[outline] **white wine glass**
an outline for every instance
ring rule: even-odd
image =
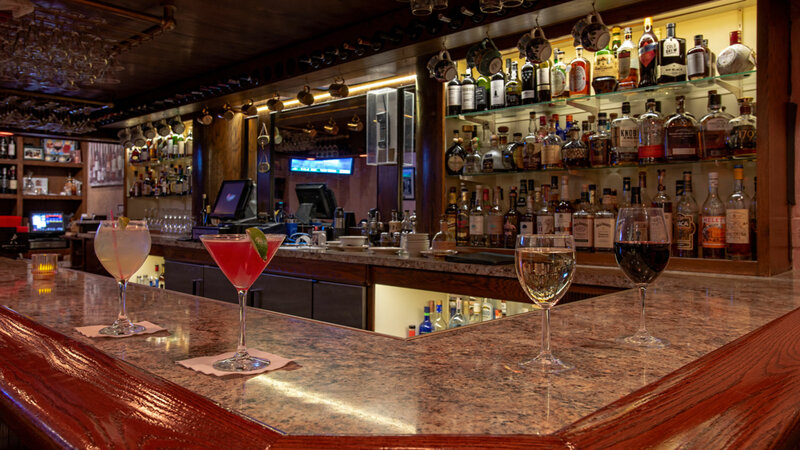
[[[100,262],[106,270],[117,281],[119,289],[119,313],[117,318],[111,326],[100,329],[99,334],[117,336],[137,334],[145,330],[143,326],[133,324],[127,315],[126,306],[126,289],[129,278],[141,267],[149,254],[151,244],[151,240],[148,228],[145,222],[140,220],[131,220],[126,223],[121,220],[102,221],[96,232],[94,243],[95,252]]]
[[[552,354],[550,342],[550,310],[564,296],[572,282],[575,270],[575,251],[573,237],[569,235],[520,235],[517,240],[515,255],[516,273],[521,286],[528,297],[543,310],[542,319],[542,347],[540,353],[531,360],[520,363],[524,366],[538,369],[546,373],[557,373],[572,369],[572,366],[561,361]]]
[[[662,348],[670,345],[666,339],[654,337],[646,328],[645,323],[646,312],[645,303],[647,285],[651,283],[665,270],[670,258],[670,241],[664,214],[661,208],[632,207],[620,209],[615,227],[614,250],[616,262],[625,274],[639,289],[641,307],[640,312],[640,323],[638,331],[632,335],[624,336],[617,339],[619,343],[652,348]]]

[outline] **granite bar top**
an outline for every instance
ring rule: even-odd
[[[637,292],[629,290],[555,307],[552,316],[553,352],[576,367],[572,372],[548,377],[519,367],[518,362],[532,357],[538,352],[541,312],[532,312],[410,340],[405,340],[254,309],[248,309],[248,345],[296,360],[296,366],[255,376],[221,379],[197,373],[176,365],[177,360],[231,351],[236,347],[238,311],[237,305],[136,285],[128,288],[128,310],[133,320],[148,320],[167,328],[170,332],[122,339],[87,339],[73,330],[77,326],[109,323],[116,317],[116,284],[111,278],[62,269],[52,281],[31,280],[25,262],[4,260],[0,272],[0,302],[51,328],[187,388],[228,408],[289,434],[311,435],[484,434],[551,433],[646,385],[800,306],[800,282],[792,279],[675,274],[665,274],[649,289],[648,325],[654,334],[673,343],[664,350],[643,350],[617,345],[615,337],[634,331],[638,319]]]

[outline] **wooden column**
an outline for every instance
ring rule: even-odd
[[[207,194],[209,205],[214,202],[222,181],[228,179],[240,179],[243,174],[243,157],[245,157],[244,120],[243,115],[237,113],[232,121],[216,119],[209,126],[197,125],[194,128],[193,180],[193,213],[199,220],[201,216],[202,194]]]
[[[417,157],[417,164],[415,186],[416,198],[417,230],[430,233],[437,231],[439,218],[443,211],[444,187],[444,119],[445,105],[444,88],[442,84],[429,77],[426,64],[431,55],[425,55],[417,57],[416,66],[416,124],[415,129]]]

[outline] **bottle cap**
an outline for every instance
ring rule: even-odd
[[[622,113],[625,114],[629,114],[631,109],[630,108],[630,103],[628,102],[623,102],[622,105]]]

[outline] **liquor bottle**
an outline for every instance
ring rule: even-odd
[[[456,304],[454,313],[452,314],[448,323],[448,328],[455,328],[463,326],[467,324],[467,322],[462,313],[462,299],[456,296],[455,303]]]
[[[682,194],[675,208],[675,219],[673,235],[674,239],[673,248],[673,254],[678,257],[698,257],[698,233],[699,229],[698,218],[698,207],[692,191],[691,171],[683,171],[684,182]]]
[[[591,252],[594,246],[593,237],[594,239],[594,214],[591,209],[589,185],[583,184],[581,194],[581,202],[578,210],[574,213],[572,218],[574,237],[574,243],[576,250]]]
[[[563,59],[564,52],[556,48],[554,51],[554,60],[553,65],[550,70],[551,78],[550,77],[551,94],[551,98],[565,98],[569,97],[569,92],[567,84],[567,67]]]
[[[683,95],[676,97],[677,105],[676,113],[669,118],[665,124],[665,156],[668,161],[692,161],[698,159],[699,151],[699,129],[694,118],[685,112],[684,99]]]
[[[579,45],[576,49],[576,57],[570,62],[569,77],[569,92],[570,96],[581,96],[590,94],[591,70],[591,66],[588,60],[583,57],[583,48]]]
[[[5,166],[1,168],[0,175],[0,194],[7,194],[8,192],[9,186],[9,182],[7,173],[7,169]]]
[[[642,206],[641,194],[641,190],[639,186],[635,186],[631,188],[631,206],[640,207]]]
[[[476,101],[476,111],[483,111],[489,109],[490,97],[490,82],[488,78],[482,75],[476,81],[475,95]]]
[[[407,336],[408,338],[415,337],[416,333],[416,326],[412,324],[409,324],[407,330]]]
[[[460,201],[458,206],[458,210],[456,222],[456,245],[461,246],[465,246],[469,245],[469,220],[470,215],[469,194],[467,190],[462,188]]]
[[[453,80],[449,81],[446,86],[447,94],[447,115],[456,115],[461,114],[462,98],[461,85],[457,76]]]
[[[461,82],[461,112],[464,113],[474,112],[476,109],[476,84],[475,80],[472,76],[472,67],[468,66]]]
[[[616,60],[615,53],[607,46],[595,53],[595,61],[593,75],[591,84],[594,89],[595,94],[601,94],[616,91],[618,86],[617,76],[618,74],[618,68],[616,64]]]
[[[728,129],[730,118],[728,114],[721,112],[721,96],[714,91],[709,91],[708,100],[708,114],[701,118],[700,122],[702,153],[702,159],[710,160],[713,159],[726,159],[729,155],[729,151],[726,142],[728,135]]]
[[[452,145],[447,150],[445,155],[446,167],[446,171],[448,175],[459,175],[463,173],[466,157],[466,153],[461,145],[461,141],[458,130],[453,130],[453,136]]]
[[[667,26],[667,37],[659,43],[659,55],[658,60],[659,72],[658,83],[666,83],[686,81],[686,40],[675,36],[675,23],[669,23]]]
[[[128,196],[130,198],[134,198],[139,196],[137,194],[136,196],[136,191],[137,183],[136,183],[138,176],[138,171],[134,169],[133,180],[129,189]]]
[[[728,259],[735,260],[750,260],[752,256],[751,252],[750,233],[750,200],[744,191],[744,180],[743,167],[740,163],[734,166],[734,185],[732,194],[728,198],[725,207],[725,231],[726,253]]]
[[[559,169],[563,168],[563,161],[561,155],[561,149],[563,145],[563,141],[561,139],[556,133],[556,124],[558,121],[558,114],[553,114],[551,118],[549,132],[542,142],[542,169]]]
[[[140,151],[138,148],[134,147],[131,150],[129,160],[130,163],[136,163],[140,162]]]
[[[551,79],[551,67],[549,61],[544,61],[536,66],[537,97],[537,102],[548,102],[552,100]]]
[[[594,128],[595,116],[589,115],[587,121],[582,121],[582,134],[581,139],[584,143],[589,149],[589,138],[595,133]]]
[[[505,170],[503,159],[503,155],[499,145],[499,137],[496,135],[492,135],[490,139],[490,148],[482,157],[482,166],[481,173],[487,173],[500,172]]]
[[[631,207],[632,205],[631,200],[632,202],[631,189],[631,181],[630,177],[623,177],[622,192],[622,198],[619,207],[624,208]]]
[[[737,30],[730,33],[730,46],[725,48],[718,56],[716,62],[717,72],[721,75],[726,75],[750,71],[756,68],[756,64],[755,55],[751,48],[741,44],[741,31]]]
[[[655,109],[656,103],[654,99],[648,99],[646,103],[647,111],[639,117],[638,150],[638,159],[641,164],[657,163],[663,160],[664,156],[664,123],[662,117]]]
[[[494,306],[489,298],[484,298],[484,299],[481,305],[481,320],[485,322],[494,319]]]
[[[532,104],[537,102],[536,87],[536,70],[533,64],[527,58],[525,63],[521,69],[521,99],[523,104]]]
[[[457,193],[455,187],[450,187],[448,195],[448,203],[444,212],[445,220],[448,226],[449,231],[455,236],[458,211],[457,198]]]
[[[509,144],[508,137],[509,128],[506,126],[501,126],[497,128],[498,132],[498,143],[502,157],[502,170],[513,170],[517,167],[514,161],[514,143]]]
[[[488,245],[489,247],[500,248],[504,246],[503,235],[503,222],[504,216],[501,207],[501,188],[496,186],[491,209],[487,212],[487,223],[486,232]]]
[[[639,199],[639,203],[632,203],[633,206],[650,207],[650,200],[647,194],[647,174],[645,170],[640,170],[638,173],[638,185],[640,193]]]
[[[553,234],[555,230],[554,221],[554,214],[549,205],[548,199],[540,191],[540,198],[535,198],[535,203],[540,203],[540,207],[536,211],[536,234]],[[536,190],[535,195],[536,197]]]
[[[539,198],[541,194],[539,190],[535,190],[533,194],[526,196],[526,201],[525,212],[521,215],[519,223],[519,234],[535,234],[535,225],[534,200],[538,194]]]
[[[517,210],[517,195],[516,188],[512,187],[509,192],[509,208],[503,218],[504,247],[512,249],[516,247],[517,236],[519,232],[521,215]]]
[[[513,169],[520,170],[524,170],[524,152],[525,144],[522,138],[522,133],[516,131],[513,135],[513,140],[506,148],[504,155],[509,154],[511,155],[511,160],[513,164]]]
[[[658,39],[652,31],[652,18],[646,17],[644,23],[644,33],[640,38],[638,44],[639,80],[638,87],[645,87],[657,85],[657,79],[659,44]]]
[[[750,212],[749,216],[750,220],[750,227],[749,225],[752,260],[757,260],[757,177],[754,177],[753,181],[754,187],[754,192],[752,200],[750,204]]]
[[[469,213],[469,245],[473,247],[484,247],[486,244],[485,240],[484,227],[485,215],[480,199],[476,199]],[[480,186],[479,185],[477,191],[483,198],[483,204],[488,203],[488,190],[481,191]]]
[[[667,225],[667,232],[670,242],[672,242],[672,230],[673,226],[672,217],[672,203],[671,199],[666,191],[666,188],[664,184],[666,169],[658,169],[658,191],[651,204],[654,207],[661,208],[664,212],[665,221]]]
[[[709,172],[709,193],[702,207],[702,228],[701,232],[702,242],[702,254],[703,258],[712,259],[725,259],[726,239],[726,216],[725,205],[720,199],[718,193],[719,176],[717,172]]]
[[[632,28],[626,27],[624,31],[624,40],[620,46],[616,51],[616,56],[618,72],[618,90],[625,90],[637,88],[639,79],[638,69],[639,63],[638,52],[635,45],[632,41]]]
[[[473,138],[471,132],[467,132],[465,136],[465,163],[463,171],[464,174],[479,174],[482,170],[482,156],[479,150],[479,146],[476,138]],[[462,131],[466,129],[472,130],[473,126],[463,126]]]
[[[613,212],[611,189],[607,188],[603,190],[603,198],[602,205],[595,214],[594,219],[594,226],[593,247],[595,252],[612,252],[614,243],[615,214]]]
[[[430,307],[425,305],[424,310],[424,318],[422,322],[418,325],[418,331],[419,335],[427,334],[433,332],[433,325],[430,319]]]
[[[0,137],[0,159],[7,159],[8,155],[8,149],[9,141],[14,139],[12,138]]]
[[[522,104],[521,93],[521,86],[517,78],[517,71],[518,67],[516,62],[509,59],[507,59],[507,63],[509,76],[505,86],[505,107],[517,106]]]
[[[16,194],[17,192],[17,185],[16,168],[15,166],[11,166],[9,172],[9,178],[8,193],[11,194]]]
[[[554,212],[554,219],[555,233],[560,234],[571,235],[573,230],[572,223],[572,214],[575,212],[569,199],[568,180],[568,176],[564,174],[561,178],[560,200],[556,206]]]
[[[560,123],[560,117],[556,114],[554,119],[555,123],[556,135],[562,140],[562,144],[566,139],[566,133],[565,128],[561,128]]]
[[[440,331],[447,329],[447,322],[445,317],[443,313],[442,305],[442,301],[440,300],[436,302],[436,307],[435,311],[436,311],[433,322],[433,332]]]
[[[729,123],[729,132],[727,140],[727,144],[734,158],[749,158],[755,156],[757,152],[757,141],[756,118],[752,114],[752,98],[742,98],[738,100],[740,108],[740,116],[731,119]]]
[[[501,69],[500,71],[492,75],[490,81],[490,91],[489,108],[494,109],[505,108],[505,79],[503,71]]]
[[[592,167],[605,167],[609,165],[609,160],[611,149],[611,138],[606,130],[607,118],[607,114],[602,112],[598,114],[598,127],[596,132],[589,137],[589,143],[590,163]]]
[[[7,154],[7,158],[10,159],[16,159],[16,147],[15,138],[12,136],[10,136],[9,139]]]
[[[526,170],[539,170],[541,167],[541,147],[539,137],[537,133],[535,120],[536,114],[535,112],[529,112],[529,118],[528,135],[525,139],[525,143],[523,151],[523,168]]]
[[[440,226],[439,231],[432,238],[430,242],[431,250],[436,251],[441,251],[456,250],[456,239],[454,230],[450,228],[450,224],[448,222],[448,218],[443,217],[440,221]]]
[[[567,141],[562,148],[562,155],[563,163],[566,168],[571,168],[590,167],[589,149],[581,139],[581,132],[576,122],[570,129]]]
[[[704,44],[703,35],[695,35],[694,40],[694,47],[688,50],[686,58],[687,66],[687,76],[689,80],[694,80],[704,78],[710,76],[710,65],[709,61],[711,57],[709,49]]]
[[[638,152],[639,134],[639,125],[636,120],[629,116],[630,112],[630,102],[622,102],[622,117],[615,119],[611,124],[611,132],[612,144],[609,161],[612,166],[637,165],[639,158]]]
[[[476,323],[480,323],[482,320],[482,313],[481,302],[477,301],[479,299],[471,297],[475,300],[471,303],[472,309],[472,313],[469,318],[469,323],[471,324]]]
[[[528,180],[522,179],[520,182],[519,192],[518,194],[516,206],[517,206],[517,210],[521,213],[526,207],[529,196],[528,184]]]

